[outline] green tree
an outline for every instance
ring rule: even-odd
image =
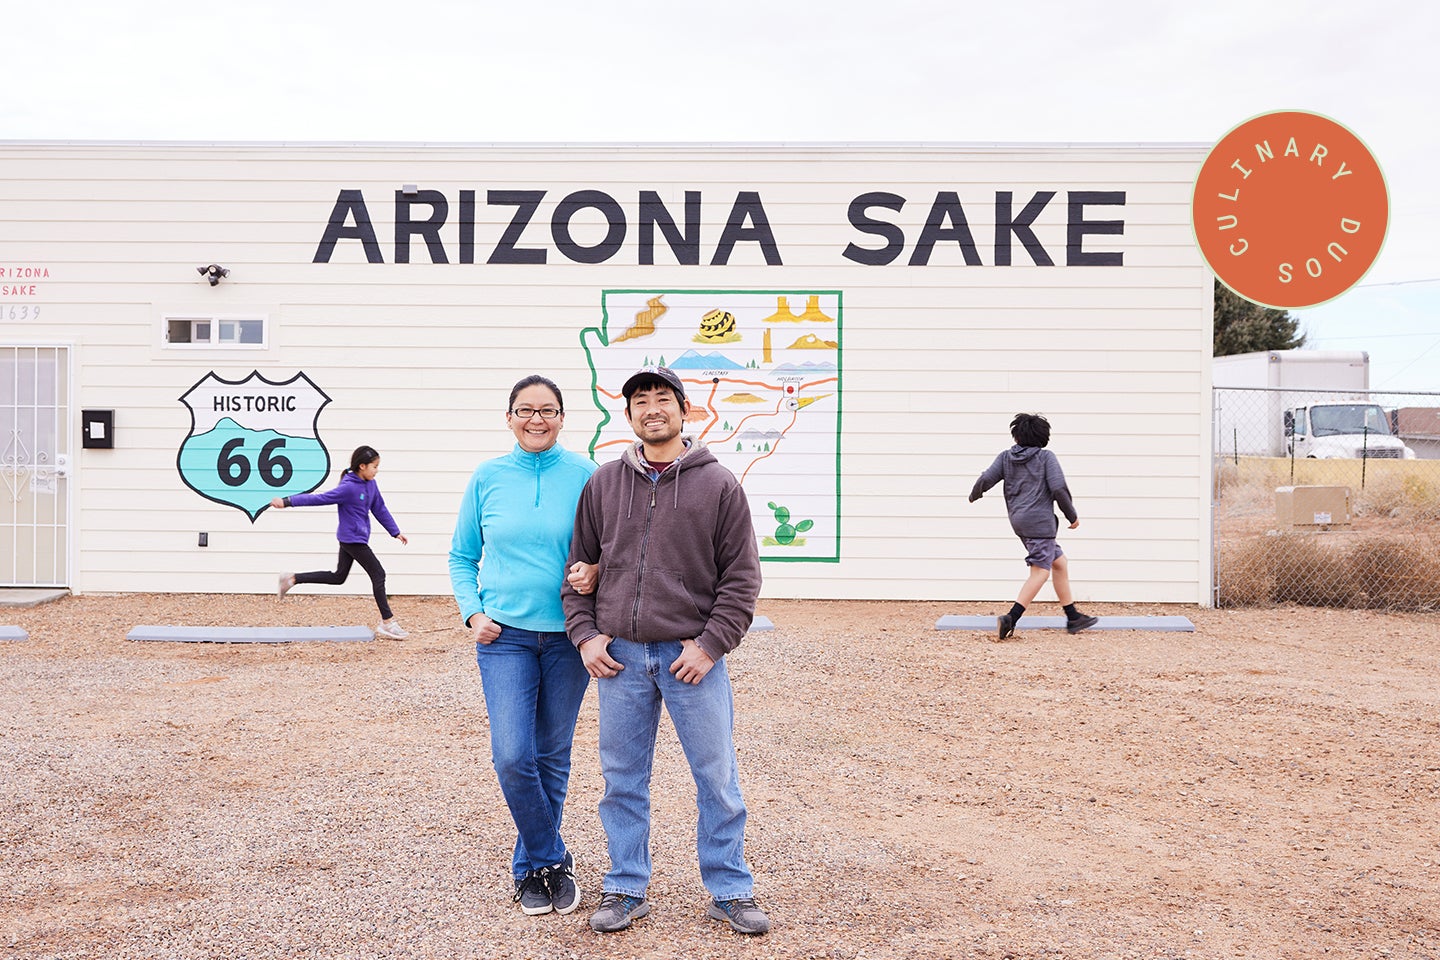
[[[1300,320],[1285,310],[1266,307],[1244,299],[1216,279],[1214,289],[1214,310],[1213,355],[1217,357],[1266,350],[1285,350],[1299,348],[1305,343],[1305,335],[1299,332]]]

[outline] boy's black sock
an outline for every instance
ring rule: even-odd
[[[1078,619],[1081,615],[1077,609],[1075,604],[1071,603],[1063,607],[1063,610],[1066,615],[1067,619],[1071,620]]]
[[[1025,606],[1018,603],[1013,604],[1008,614],[1013,622],[1018,622],[1025,610]]]

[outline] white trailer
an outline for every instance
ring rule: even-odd
[[[1256,352],[1215,358],[1211,372],[1215,394],[1216,450],[1223,454],[1326,459],[1339,458],[1403,459],[1416,456],[1392,431],[1390,419],[1381,405],[1369,401],[1368,354],[1362,351],[1323,351],[1289,350]]]

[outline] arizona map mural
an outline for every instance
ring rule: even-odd
[[[762,560],[832,562],[839,561],[841,384],[842,380],[842,296],[840,291],[797,290],[611,290],[602,292],[602,325],[580,332],[592,376],[592,399],[604,414],[589,447],[592,457],[602,463],[635,438],[624,415],[620,386],[639,366],[667,365],[682,378],[691,407],[684,433],[700,438],[741,481],[749,496]]]

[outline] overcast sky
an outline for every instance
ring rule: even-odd
[[[1117,0],[1102,4],[1021,0],[983,5],[943,0],[741,0],[702,4],[629,0],[489,4],[472,0],[251,0],[241,3],[53,0],[7,8],[0,51],[0,138],[14,140],[550,142],[680,141],[1213,142],[1251,116],[1279,109],[1306,109],[1338,120],[1363,140],[1382,164],[1390,194],[1391,222],[1384,250],[1359,288],[1300,315],[1313,346],[1371,352],[1373,389],[1440,391],[1440,25],[1440,5],[1418,0],[1296,2]]]

